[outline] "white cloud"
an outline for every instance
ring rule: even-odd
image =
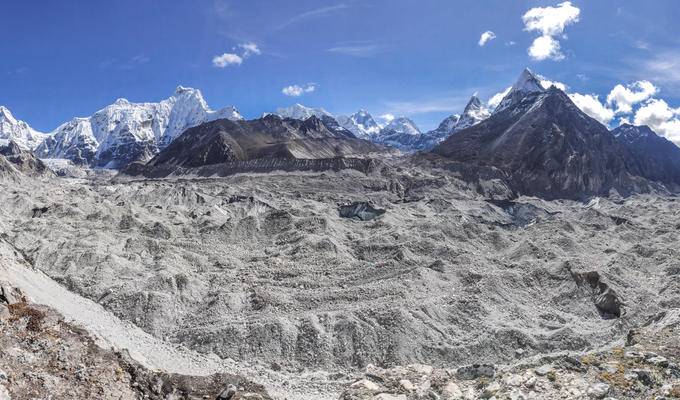
[[[378,118],[382,120],[387,123],[388,123],[395,119],[396,118],[393,114],[387,113],[386,114],[380,115]]]
[[[605,105],[601,103],[598,96],[585,94],[574,93],[569,95],[570,99],[585,113],[605,125],[608,126],[615,114],[613,110],[609,109]]]
[[[525,30],[530,31],[539,31],[542,35],[553,36],[558,36],[563,34],[565,27],[579,21],[580,9],[572,5],[570,1],[559,3],[557,7],[539,7],[533,8],[526,12],[522,18],[525,25]]]
[[[494,32],[490,31],[485,31],[485,32],[481,34],[478,44],[481,48],[482,47],[488,42],[496,38],[496,36]]]
[[[627,114],[632,112],[632,106],[642,102],[650,98],[658,92],[658,88],[648,81],[638,81],[630,85],[624,86],[620,84],[616,85],[607,97],[607,104],[610,106],[615,107],[617,113]]]
[[[260,55],[261,51],[258,46],[258,45],[252,42],[244,42],[233,48],[233,51],[241,50],[241,54],[231,53],[225,53],[221,55],[215,56],[212,61],[214,66],[220,68],[224,68],[231,65],[241,65],[243,61],[253,55]]]
[[[220,68],[224,68],[230,65],[241,65],[243,61],[242,57],[236,54],[230,53],[224,53],[224,54],[217,56],[213,58],[212,62],[214,66]]]
[[[533,31],[539,32],[541,35],[533,41],[528,53],[532,59],[539,61],[549,59],[557,61],[564,59],[565,57],[561,50],[561,46],[559,42],[556,38],[566,38],[564,31],[566,27],[579,21],[580,9],[572,5],[570,1],[559,3],[557,7],[540,7],[532,8],[523,15],[522,19],[525,25],[525,30],[530,32]]]
[[[512,88],[512,87],[513,86],[509,87],[503,91],[496,94],[489,99],[487,103],[488,103],[489,108],[494,109],[498,106],[505,96],[509,93]]]
[[[535,39],[529,48],[528,53],[531,58],[538,61],[549,59],[556,61],[564,60],[565,56],[561,51],[561,44],[551,36],[544,35]]]
[[[282,93],[287,96],[296,97],[302,96],[303,94],[315,92],[316,88],[316,84],[312,83],[307,84],[302,86],[298,85],[291,85],[283,88]]]
[[[240,44],[239,43],[239,47],[243,50],[243,54],[241,57],[246,58],[252,55],[259,55],[261,54],[261,50],[259,49],[258,45],[252,42],[248,42]]]
[[[672,108],[663,100],[655,99],[651,99],[638,109],[633,120],[635,125],[646,125],[659,134],[680,145],[680,119],[677,118],[680,116],[680,108],[676,109]]]
[[[556,81],[549,80],[548,78],[538,75],[538,77],[540,81],[541,86],[545,89],[549,89],[550,87],[554,86],[559,89],[566,92],[567,90],[567,86],[563,83]]]

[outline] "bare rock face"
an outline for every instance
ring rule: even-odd
[[[249,121],[240,121],[218,120],[188,130],[146,164],[135,164],[124,170],[124,174],[133,175],[158,176],[181,170],[200,170],[216,172],[264,171],[277,169],[286,170],[321,170],[326,169],[337,170],[343,167],[341,160],[349,160],[350,168],[357,164],[364,163],[351,161],[369,159],[371,155],[388,153],[392,151],[383,146],[375,144],[369,141],[356,138],[351,132],[313,116],[303,121],[291,119],[283,119],[274,115],[268,115],[261,119]]]
[[[53,176],[54,174],[47,166],[46,164],[36,157],[32,151],[23,148],[13,141],[9,141],[6,145],[0,145],[0,157],[4,158],[7,162],[3,168],[0,164],[0,169],[12,171],[10,167],[23,174],[36,177],[47,176]]]
[[[633,156],[637,165],[640,170],[642,175],[651,180],[674,185],[680,185],[680,148],[672,142],[658,135],[646,126],[636,126],[625,124],[613,130],[612,133],[629,151]]]

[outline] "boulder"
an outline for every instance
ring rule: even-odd
[[[486,364],[473,364],[473,365],[461,367],[456,371],[456,375],[458,379],[465,380],[472,380],[480,378],[480,377],[493,378],[495,374],[495,366]]]
[[[609,393],[610,387],[607,383],[596,383],[588,388],[587,393],[590,398],[597,399],[604,399],[607,394]]]
[[[237,390],[235,386],[234,385],[230,385],[225,389],[217,396],[217,400],[231,400],[235,397]]]
[[[23,301],[23,296],[20,290],[5,284],[2,285],[0,285],[0,303],[4,303],[8,305],[16,304]]]
[[[370,203],[366,202],[354,202],[347,205],[340,205],[339,210],[340,217],[344,218],[357,219],[363,221],[367,221],[372,220],[381,216],[386,212],[384,209],[377,209],[373,207]]]

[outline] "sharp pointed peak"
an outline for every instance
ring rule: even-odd
[[[466,105],[466,109],[472,106],[478,108],[482,106],[482,103],[476,92],[470,97],[470,99]]]
[[[525,68],[522,72],[513,86],[511,91],[536,92],[540,92],[545,91],[538,76],[532,72],[529,68]]]
[[[11,123],[16,123],[17,121],[11,112],[8,108],[4,106],[0,106],[0,120],[6,120],[10,122]]]

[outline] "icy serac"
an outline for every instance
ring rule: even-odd
[[[493,112],[493,113],[497,113],[508,108],[517,103],[530,94],[545,92],[546,90],[541,83],[541,80],[527,68],[522,72],[517,80],[508,93],[499,104]]]
[[[13,116],[9,109],[3,106],[0,106],[0,144],[5,144],[13,141],[22,147],[28,149],[33,149],[41,143],[47,135],[32,128],[25,122],[17,119]]]
[[[371,139],[380,133],[381,127],[367,110],[362,109],[357,112],[349,116],[345,116],[341,115],[336,118],[340,126],[348,130],[358,137],[364,139]]]
[[[109,168],[119,168],[135,161],[149,159],[187,129],[217,119],[239,120],[243,118],[234,107],[228,107],[215,111],[210,109],[199,90],[179,86],[174,95],[158,103],[132,103],[124,99],[120,99],[89,117],[85,118],[76,118],[58,127],[35,151],[42,158],[66,158],[80,164]]]

